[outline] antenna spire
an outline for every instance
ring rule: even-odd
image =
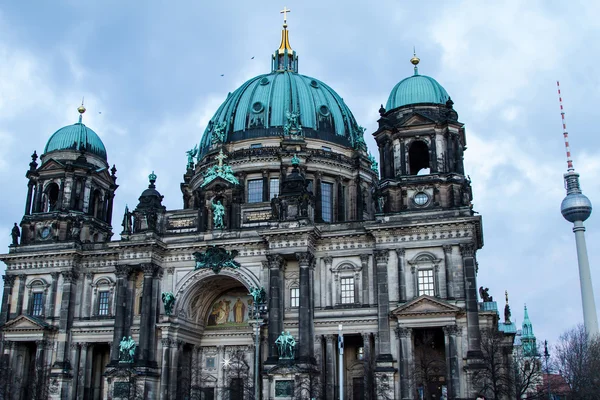
[[[574,172],[573,162],[571,156],[570,148],[569,144],[568,133],[566,126],[564,107],[563,108],[562,98],[561,94],[559,81],[557,81],[557,87],[560,107],[563,129],[563,133],[565,144],[567,159],[568,172]]]

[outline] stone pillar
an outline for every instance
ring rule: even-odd
[[[32,207],[33,213],[41,212],[42,207],[41,206],[42,191],[43,189],[42,183],[38,183],[35,194],[33,205]]]
[[[113,207],[114,191],[110,191],[107,196],[108,201],[107,205],[106,216],[105,220],[110,226],[112,221]]]
[[[162,361],[160,383],[160,400],[169,400],[169,391],[168,381],[169,375],[170,353],[171,339],[167,338],[162,338]]]
[[[395,330],[399,339],[399,345],[398,347],[399,351],[400,387],[400,398],[403,400],[409,400],[413,398],[411,389],[412,383],[412,361],[413,355],[412,328],[405,328],[399,327]]]
[[[362,284],[362,304],[366,305],[370,304],[369,297],[369,283],[370,285],[368,264],[370,256],[369,254],[361,254],[360,257],[361,262]]]
[[[468,335],[468,345],[467,358],[474,358],[479,359],[483,357],[481,350],[481,336],[479,324],[477,293],[476,282],[475,259],[475,247],[470,244],[461,244],[460,248],[463,260],[465,286],[466,302],[467,325]]]
[[[405,249],[403,248],[396,249],[398,266],[398,291],[399,289],[398,296],[399,302],[406,302],[407,300],[406,292],[405,261]]]
[[[262,194],[262,202],[266,202],[270,201],[269,194],[270,185],[269,178],[269,171],[267,170],[263,170],[262,173],[263,186],[262,189],[263,189]]]
[[[47,307],[46,316],[53,319],[55,318],[55,310],[56,300],[57,288],[58,284],[59,272],[51,272],[52,281],[50,285],[50,294],[46,306]]]
[[[156,298],[154,287],[154,278],[158,271],[158,267],[153,264],[149,263],[147,264],[142,264],[143,275],[144,273],[142,300],[142,310],[140,319],[139,352],[139,361],[140,365],[146,366],[150,363],[154,363],[154,347],[155,329],[157,306],[158,302]]]
[[[171,347],[170,354],[169,377],[169,385],[168,383],[169,391],[169,399],[177,399],[178,380],[178,371],[179,355],[183,343],[178,340],[172,342]]]
[[[19,277],[19,287],[17,301],[16,310],[16,314],[17,316],[22,314],[23,312],[23,302],[25,290],[25,286],[27,275],[25,274],[21,274],[17,276]]]
[[[157,356],[156,325],[158,316],[162,306],[160,282],[165,271],[160,267],[157,267],[153,276],[153,284],[152,305],[149,323],[151,333],[148,339],[149,356],[148,360],[153,367],[157,367]]]
[[[449,398],[457,398],[460,394],[460,375],[458,347],[458,342],[456,338],[460,330],[456,325],[452,325],[443,327],[445,338],[446,362],[448,393]]]
[[[281,273],[284,263],[284,259],[279,255],[268,255],[267,258],[269,266],[269,279],[270,283],[269,294],[269,308],[268,312],[269,316],[268,327],[269,349],[269,361],[275,361],[278,359],[278,350],[275,342],[283,329],[283,311],[281,308],[282,284]]]
[[[313,348],[313,342],[311,335],[313,320],[313,311],[311,305],[311,294],[310,269],[314,260],[311,253],[305,252],[295,254],[299,264],[300,273],[299,303],[299,342],[297,347],[299,350],[299,357],[301,362],[309,362],[314,355]]]
[[[73,300],[74,286],[76,283],[78,276],[77,272],[73,270],[68,270],[66,271],[61,271],[61,273],[63,280],[61,303],[59,315],[59,329],[57,337],[57,341],[58,345],[56,359],[54,366],[56,368],[62,368],[63,371],[70,369],[72,367],[69,361],[69,347],[68,345],[72,321],[73,307],[72,308]]]
[[[371,344],[371,333],[362,333],[363,344],[364,374],[364,400],[371,400],[373,396],[373,355]]]
[[[33,188],[35,184],[31,179],[28,183],[28,188],[26,200],[25,209],[24,215],[30,215],[31,213],[31,205],[33,192]]]
[[[455,295],[453,278],[452,263],[451,264],[452,256],[452,245],[443,245],[443,249],[445,258],[445,265],[446,283],[447,299],[454,299]]]
[[[92,300],[91,291],[91,287],[93,280],[93,273],[85,273],[83,283],[83,288],[82,308],[81,317],[88,319],[91,315],[91,304]]]
[[[322,193],[321,191],[322,173],[318,171],[315,174],[316,179],[315,180],[314,192],[315,196],[315,222],[323,222],[322,213]]]
[[[336,356],[335,345],[336,341],[334,335],[325,335],[326,345],[326,367],[325,398],[327,400],[335,400],[335,395],[336,391],[335,388],[336,380],[335,378],[337,373],[336,368]]]
[[[4,281],[4,288],[2,302],[2,309],[0,313],[0,324],[4,324],[8,321],[10,317],[10,313],[12,294],[13,287],[15,279],[15,275],[3,275],[2,277]]]
[[[89,343],[83,341],[80,345],[79,370],[78,371],[77,396],[77,400],[86,400],[86,385],[87,367],[87,363]]]
[[[324,287],[323,292],[325,297],[326,297],[325,301],[327,307],[332,307],[335,303],[333,291],[331,286],[333,279],[329,279],[329,273],[331,270],[332,262],[333,258],[331,256],[327,256],[322,259],[325,265],[324,273],[322,277],[322,284]]]
[[[113,342],[111,352],[111,363],[118,363],[119,359],[119,346],[120,342],[124,336],[129,336],[129,331],[126,319],[127,309],[128,295],[129,277],[132,270],[131,266],[127,265],[117,265],[115,273],[117,280],[116,287],[115,314],[113,336]]]
[[[79,375],[80,371],[80,347],[79,343],[70,343],[71,354],[70,359],[73,372],[73,376],[69,398],[73,400],[77,399]]]
[[[392,362],[393,358],[391,352],[389,315],[390,311],[388,287],[388,282],[387,265],[389,257],[389,250],[375,250],[374,254],[377,266],[376,268],[377,274],[376,280],[377,284],[378,302],[378,323],[379,349],[377,358],[377,362]]]
[[[38,382],[41,377],[39,375],[44,373],[45,369],[44,360],[44,350],[46,346],[46,340],[36,340],[36,345],[35,366],[34,373],[35,377],[33,381]],[[36,387],[37,388],[33,388],[35,392],[38,392],[40,388]]]

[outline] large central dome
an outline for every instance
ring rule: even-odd
[[[273,55],[271,73],[257,76],[249,80],[227,97],[210,121],[200,142],[199,156],[206,154],[213,144],[265,137],[282,136],[290,129],[299,129],[304,137],[324,140],[351,147],[363,144],[363,130],[357,123],[350,110],[339,95],[331,88],[319,80],[297,73],[298,60],[296,54],[289,45],[288,32],[284,25],[281,47]]]

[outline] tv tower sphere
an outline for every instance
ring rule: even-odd
[[[567,194],[561,204],[561,213],[566,220],[572,223],[576,221],[584,221],[588,219],[592,211],[592,206],[591,202],[581,191],[578,180],[579,174],[570,171],[569,173],[565,174],[565,178],[567,189]]]

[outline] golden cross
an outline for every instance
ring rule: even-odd
[[[283,14],[284,14],[284,23],[286,23],[287,17],[286,13],[291,12],[291,10],[287,9],[288,8],[284,6],[284,9],[279,12]]]
[[[222,148],[219,153],[216,157],[216,158],[218,161],[218,166],[221,167],[223,166],[223,160],[227,158],[229,158],[223,153]]]

